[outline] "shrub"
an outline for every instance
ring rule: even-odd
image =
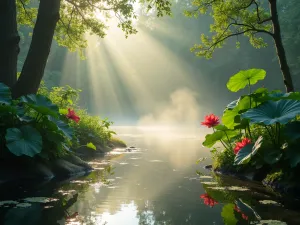
[[[227,84],[228,90],[236,92],[248,86],[249,94],[245,95],[227,105],[222,116],[222,125],[218,116],[212,114],[207,116],[202,124],[213,129],[213,133],[206,135],[203,145],[210,148],[217,143],[222,143],[224,151],[212,151],[215,167],[232,168],[236,170],[248,168],[253,169],[258,169],[266,166],[285,169],[294,169],[300,164],[300,151],[298,150],[300,145],[300,122],[297,118],[300,113],[300,92],[287,93],[283,93],[277,90],[270,91],[266,88],[262,87],[252,91],[250,87],[266,77],[266,71],[259,69],[249,69],[251,70],[241,71],[230,78]]]

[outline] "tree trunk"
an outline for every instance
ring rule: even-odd
[[[16,0],[0,0],[0,29],[1,33],[0,38],[0,81],[10,87],[14,85],[17,79],[17,61],[19,50],[19,45],[20,37],[17,30],[16,11]]]
[[[278,58],[283,77],[284,83],[286,87],[286,91],[288,92],[292,92],[294,91],[294,87],[290,70],[289,65],[288,66],[285,50],[283,44],[281,35],[281,31],[278,17],[277,4],[277,0],[269,0],[271,17],[272,17],[273,29],[273,37],[275,44]]]
[[[32,94],[36,94],[43,76],[45,68],[50,51],[56,25],[59,19],[60,0],[40,0],[40,3],[36,23],[34,28],[33,33],[31,44],[19,79],[16,84],[13,88],[13,97],[17,98],[23,95]]]

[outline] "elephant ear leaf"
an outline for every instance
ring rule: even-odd
[[[252,85],[256,84],[259,80],[263,80],[264,79],[266,75],[266,71],[262,69],[250,69],[248,70],[243,70],[232,76],[229,80],[227,84],[227,87],[230,91],[235,92],[236,92],[244,88],[248,85]]]
[[[38,131],[34,128],[28,125],[17,128],[11,128],[7,129],[5,138],[6,142],[6,146],[10,152],[17,156],[26,155],[32,157],[41,152],[42,148],[42,137]]]
[[[261,146],[263,139],[263,138],[261,135],[254,144],[249,144],[244,147],[245,148],[240,149],[240,150],[237,154],[234,161],[234,165],[240,165],[249,163],[249,162],[254,155],[256,155],[256,154]]]
[[[276,123],[285,124],[289,122],[293,119],[298,115],[300,114],[300,101],[292,100],[281,100],[277,101],[268,101],[261,105],[256,108],[250,109],[246,112],[241,115],[241,118],[245,118],[250,120],[250,123],[261,123],[265,125],[271,125]]]
[[[20,101],[26,104],[31,108],[39,113],[43,115],[49,115],[56,118],[58,117],[59,110],[57,105],[53,104],[50,99],[42,95],[36,95],[30,94],[32,95],[22,96],[20,99]]]

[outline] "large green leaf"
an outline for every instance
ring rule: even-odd
[[[225,225],[236,225],[238,221],[235,216],[234,211],[234,209],[235,205],[233,204],[226,204],[223,208],[221,214],[222,217]]]
[[[250,120],[250,123],[262,123],[266,125],[269,125],[277,123],[284,124],[288,123],[289,121],[293,119],[299,114],[300,114],[300,102],[295,100],[281,100],[277,101],[268,101],[254,109],[250,109],[246,112],[241,115],[241,118],[245,118]]]
[[[11,104],[12,99],[11,94],[9,87],[2,83],[0,83],[0,103],[5,104]]]
[[[204,146],[210,148],[214,146],[217,142],[222,140],[227,141],[228,138],[229,140],[239,135],[238,131],[228,130],[226,132],[221,130],[218,130],[213,133],[205,136],[205,141],[201,144]]]
[[[20,100],[20,101],[26,103],[29,107],[33,109],[39,113],[43,115],[50,115],[53,117],[57,117],[58,115],[59,110],[57,106],[58,105],[53,104],[48,98],[42,95],[36,95],[30,94],[32,95],[22,96]]]
[[[211,134],[207,134],[205,137],[205,141],[201,144],[204,146],[210,148],[219,141],[224,137],[224,132],[222,131],[217,131]]]
[[[5,138],[6,140],[6,145],[10,152],[17,156],[26,155],[32,157],[37,154],[41,152],[42,148],[42,138],[39,132],[34,128],[28,125],[19,128],[11,128],[7,129]]]
[[[263,80],[264,79],[266,75],[266,71],[262,69],[252,69],[248,70],[243,70],[232,76],[229,80],[227,84],[227,87],[230,91],[235,92],[236,92],[244,88],[248,85],[250,84],[251,85],[256,84],[259,80]]]
[[[235,117],[238,116],[239,116],[239,111],[237,107],[232,110],[226,110],[223,115],[222,118],[222,122],[226,127],[230,129],[235,129],[233,128],[239,124],[235,122]]]
[[[249,162],[251,159],[257,152],[261,146],[263,138],[260,136],[255,143],[256,144],[249,144],[247,145],[239,151],[235,158],[234,163],[234,165],[240,165],[249,163]]]
[[[73,129],[66,123],[61,120],[54,118],[50,116],[48,116],[49,121],[56,125],[58,130],[62,132],[67,138],[72,139],[73,135]]]
[[[295,121],[290,123],[285,126],[285,134],[288,138],[288,139],[292,140],[296,140],[296,139],[300,138],[300,121]]]

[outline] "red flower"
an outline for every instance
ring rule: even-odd
[[[240,213],[242,217],[244,220],[248,220],[248,216],[243,213],[242,212],[235,204],[234,210],[239,213]]]
[[[241,142],[237,142],[235,147],[234,150],[234,154],[237,154],[240,150],[241,149],[245,147],[247,145],[251,143],[251,140],[245,137],[246,138],[243,138]]]
[[[206,126],[209,128],[213,127],[219,124],[220,123],[219,119],[216,115],[212,114],[205,116],[205,120],[200,124]]]
[[[208,206],[212,207],[217,204],[219,203],[212,198],[206,193],[201,195],[200,194],[200,198],[204,199],[204,204]]]
[[[78,117],[73,109],[72,111],[69,107],[68,112],[68,114],[66,116],[67,118],[72,120],[76,122],[77,123],[78,123],[80,119],[79,115]]]

